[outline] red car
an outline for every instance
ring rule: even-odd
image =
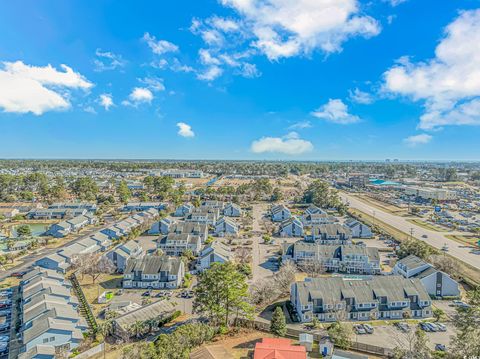
[[[20,272],[15,272],[10,275],[12,277],[21,277],[27,273],[27,271],[22,271]]]

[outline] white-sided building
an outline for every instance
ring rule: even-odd
[[[432,265],[413,255],[408,256],[399,260],[393,269],[393,273],[401,275],[406,278],[415,278],[420,280],[429,294],[434,297],[456,297],[460,296],[459,283],[453,279],[447,274],[434,268]]]

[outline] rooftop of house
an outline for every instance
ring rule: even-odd
[[[418,279],[407,279],[401,276],[374,276],[361,279],[349,279],[341,277],[316,278],[312,278],[302,282],[297,282],[297,289],[302,302],[306,303],[315,299],[322,299],[324,304],[335,304],[345,298],[355,298],[357,303],[368,303],[376,301],[378,297],[387,297],[387,301],[404,301],[409,295],[417,295],[420,300],[429,301],[430,297],[421,283]]]
[[[306,349],[304,346],[300,346],[292,345],[292,340],[288,339],[280,338],[263,338],[261,342],[256,343],[254,353],[254,359],[306,359],[307,357]]]
[[[143,322],[149,319],[165,317],[174,313],[175,309],[170,302],[166,301],[158,301],[148,305],[129,312],[128,313],[114,319],[115,324],[124,330],[134,323],[138,321],[142,321]]]
[[[144,274],[157,274],[161,272],[167,272],[171,274],[176,274],[179,272],[182,262],[180,258],[174,258],[166,256],[161,256],[148,255],[138,258],[129,258],[124,273],[127,274],[135,272],[141,272]]]
[[[406,267],[407,269],[408,270],[412,270],[426,265],[429,264],[420,258],[414,255],[410,255],[408,256],[403,258],[399,260],[398,260],[397,264],[399,264]]]

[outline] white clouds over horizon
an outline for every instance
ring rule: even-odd
[[[383,91],[387,93],[409,97],[412,101],[422,101],[424,105],[424,113],[420,118],[419,129],[432,130],[448,125],[480,125],[480,45],[480,9],[464,11],[451,23],[445,29],[445,34],[435,49],[435,57],[427,61],[414,63],[407,57],[401,58],[396,65],[384,72],[384,80]]]
[[[418,135],[413,135],[408,137],[403,140],[405,144],[409,147],[415,147],[419,145],[426,144],[428,144],[434,138],[430,135],[426,134],[420,134]]]
[[[254,153],[279,153],[289,155],[298,155],[309,152],[313,151],[313,144],[309,141],[301,139],[296,132],[291,132],[286,135],[282,137],[263,137],[259,139],[252,142],[251,147],[251,151]]]
[[[315,117],[332,123],[344,125],[352,124],[357,123],[361,121],[359,117],[355,115],[349,114],[347,105],[340,99],[329,99],[329,101],[324,105],[312,112],[311,111],[311,115]]]
[[[3,62],[3,68],[0,68],[0,106],[5,112],[20,113],[26,113],[30,112],[36,115],[40,115],[47,111],[56,110],[64,110],[71,107],[69,99],[69,89],[77,89],[88,90],[94,85],[85,78],[85,77],[68,66],[63,64],[59,66],[63,71],[59,71],[50,65],[44,66],[33,66],[25,64],[21,61],[14,62]]]
[[[182,122],[178,122],[176,125],[178,128],[178,135],[182,137],[191,138],[195,136],[195,134],[193,131],[191,126],[186,123]]]

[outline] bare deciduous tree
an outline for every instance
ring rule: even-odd
[[[248,264],[251,260],[252,256],[251,255],[251,249],[246,247],[238,247],[235,251],[235,257],[236,261],[240,264]]]
[[[109,274],[115,272],[115,267],[113,263],[110,259],[105,256],[92,253],[87,254],[76,256],[78,272],[84,275],[88,275],[92,278],[92,282],[95,283],[96,279],[102,274]]]
[[[290,291],[291,284],[295,282],[295,276],[297,271],[297,267],[293,261],[288,260],[283,263],[274,278],[274,282],[275,282],[279,290],[282,295],[287,295]]]
[[[326,269],[324,264],[323,263],[316,260],[305,260],[298,264],[299,269],[304,272],[308,274],[311,277],[317,277],[321,275],[322,274],[326,273]]]

